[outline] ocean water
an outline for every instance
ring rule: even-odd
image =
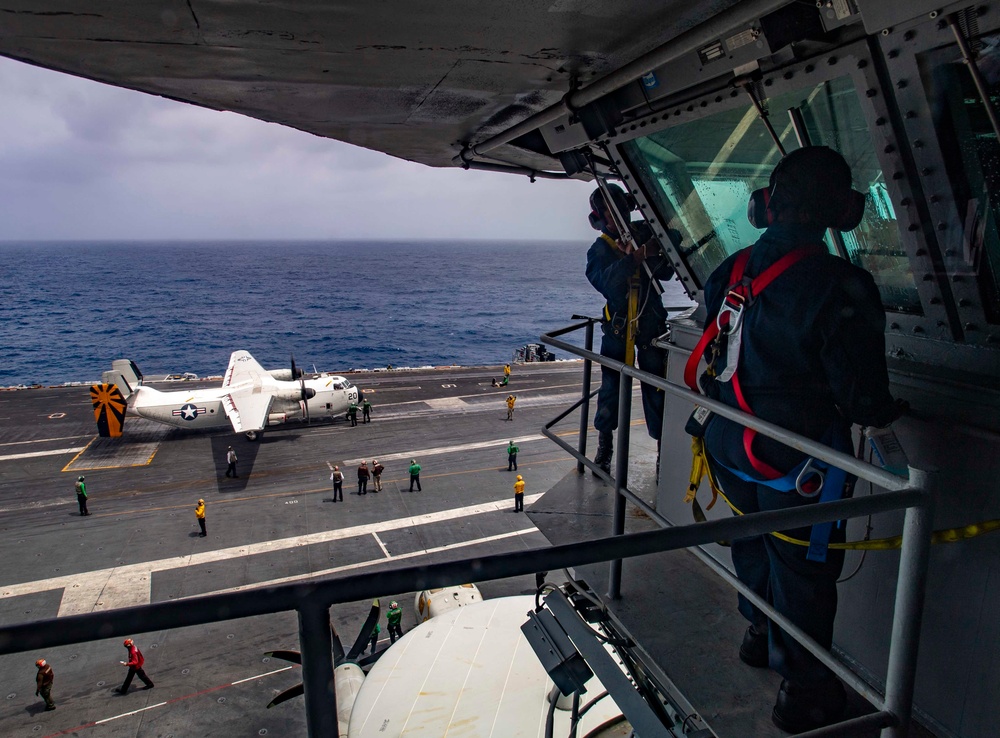
[[[97,381],[115,358],[130,358],[148,375],[189,372],[203,376],[223,374],[232,351],[246,348],[266,368],[287,367],[291,354],[305,370],[340,371],[386,367],[501,364],[510,360],[514,349],[571,323],[571,314],[599,315],[603,302],[584,275],[588,243],[501,241],[120,242],[0,242],[0,333],[3,353],[0,362],[0,386]],[[665,305],[684,304],[686,299],[676,280],[666,285]],[[581,332],[569,341],[582,345]]]

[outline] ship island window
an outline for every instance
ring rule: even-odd
[[[624,152],[665,224],[681,233],[684,258],[699,285],[703,285],[716,266],[731,254],[756,241],[762,233],[750,225],[745,211],[751,191],[768,185],[769,174],[781,156],[748,98],[745,106],[675,126],[625,143]],[[822,82],[814,87],[773,97],[767,101],[770,117],[787,152],[799,147],[787,111],[796,106],[801,112],[812,144],[829,146],[842,153],[852,168],[855,187],[866,194],[865,216],[856,230],[842,234],[849,260],[873,274],[886,310],[921,314],[921,306],[909,259],[901,246],[896,218],[854,85],[848,77]],[[836,252],[831,242],[827,244],[832,254]]]
[[[1000,233],[997,228],[1000,217],[1000,147],[980,95],[956,45],[952,44],[923,54],[918,59],[925,88],[932,103],[931,112],[959,216],[963,221],[962,243],[944,243],[941,248],[962,254],[968,274],[976,277],[986,319],[993,324],[1000,324]],[[1000,35],[978,38],[979,55],[977,63],[995,109],[1000,108]]]

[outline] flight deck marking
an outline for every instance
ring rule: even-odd
[[[65,729],[49,735],[44,738],[53,738],[57,736],[68,735],[87,728],[93,727],[159,707],[173,704],[216,691],[293,669],[296,666],[288,666],[279,669],[209,688],[151,705],[135,710],[99,720],[94,721],[71,728]]]
[[[377,543],[384,554],[386,558],[392,558],[388,550],[376,532],[372,531],[372,535]]]
[[[91,438],[92,434],[87,432],[86,434],[82,434],[70,436],[49,438],[12,442],[6,442],[0,443],[0,447],[4,446],[21,445],[42,443],[49,442],[69,440],[80,438]]]
[[[152,574],[158,571],[171,570],[320,543],[367,535],[379,531],[395,530],[504,510],[510,506],[507,499],[463,507],[275,540],[255,543],[134,564],[111,567],[3,587],[0,599],[59,589],[64,590],[57,617],[149,603]],[[525,502],[530,503],[541,497],[541,493],[526,496]],[[244,588],[264,586],[267,582],[259,582]],[[313,572],[304,574],[302,578],[318,576]],[[408,558],[408,554],[391,558]]]
[[[30,452],[19,454],[13,454],[0,456],[0,461],[8,461],[31,458],[58,455],[82,452],[86,447],[73,447],[71,448],[55,449],[46,451]]]
[[[369,560],[304,574],[293,575],[277,579],[232,587],[227,589],[201,593],[180,598],[182,600],[209,594],[233,593],[261,587],[270,587],[302,580],[365,568],[390,561],[398,561],[472,546],[541,532],[535,526],[531,528],[523,529],[467,541],[463,541],[396,555],[389,555],[388,559],[379,559]],[[532,502],[541,495],[526,496],[527,501]]]
[[[381,454],[379,458],[388,461],[416,458],[487,448],[498,448],[502,446],[505,450],[507,442],[513,440],[517,443],[527,443],[545,439],[545,436],[538,434],[528,436],[514,437],[506,436],[500,439],[419,450],[393,454]],[[345,465],[359,464],[364,459],[348,459],[341,462]],[[579,432],[573,431],[574,435]]]

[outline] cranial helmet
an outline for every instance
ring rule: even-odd
[[[85,477],[81,475],[81,476],[78,477],[78,481],[84,481]]]
[[[202,499],[200,499],[198,500],[199,504],[204,504],[204,500]]]
[[[40,668],[45,667],[47,663],[45,659],[39,659],[35,662],[36,666],[36,667]]]
[[[589,217],[591,226],[596,230],[602,231],[606,229],[608,221],[606,217],[608,208],[601,188],[597,188],[592,193],[589,200],[591,209]],[[608,184],[607,188],[611,195],[620,214],[625,217],[637,207],[635,199],[616,184]]]
[[[769,186],[752,191],[748,205],[748,219],[754,227],[763,229],[775,222],[780,212],[796,212],[806,217],[808,221],[818,226],[846,232],[857,228],[864,214],[865,194],[851,188],[852,180],[850,167],[839,153],[825,146],[807,146],[789,153],[777,164],[770,175]]]
[[[396,601],[392,601],[391,603],[390,601],[390,608],[393,609],[394,609],[398,607],[398,603]]]
[[[124,641],[123,645],[126,647],[134,645],[133,644],[133,640],[130,638],[126,638]]]
[[[517,479],[518,481],[522,481],[522,477],[521,475],[517,475]]]

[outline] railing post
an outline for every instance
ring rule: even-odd
[[[919,642],[929,561],[937,480],[935,474],[926,475],[922,488],[926,491],[923,502],[906,510],[904,521],[886,684],[885,709],[897,718],[896,724],[882,731],[883,738],[906,738],[911,720]],[[916,481],[914,475],[924,473],[911,468],[911,481]]]
[[[302,660],[302,673],[307,721],[307,735],[311,738],[338,738],[338,726],[333,664],[331,626],[329,608],[326,604],[306,601],[298,609],[300,649]]]
[[[583,402],[581,406],[580,428],[578,446],[578,450],[581,456],[587,457],[587,441],[589,426],[590,403],[589,398],[591,387],[592,361],[585,357],[583,367],[583,383],[582,394]],[[585,348],[588,352],[593,351],[594,323],[591,319],[586,325],[585,334]],[[584,474],[586,467],[582,462],[577,462],[577,470],[579,474]]]
[[[632,383],[632,377],[624,374],[620,375],[618,424],[616,449],[615,488],[612,535],[623,535],[625,528],[626,497],[622,493],[622,488],[627,488],[630,438]],[[608,596],[612,599],[620,599],[621,593],[622,559],[617,559],[610,562],[609,587]]]

